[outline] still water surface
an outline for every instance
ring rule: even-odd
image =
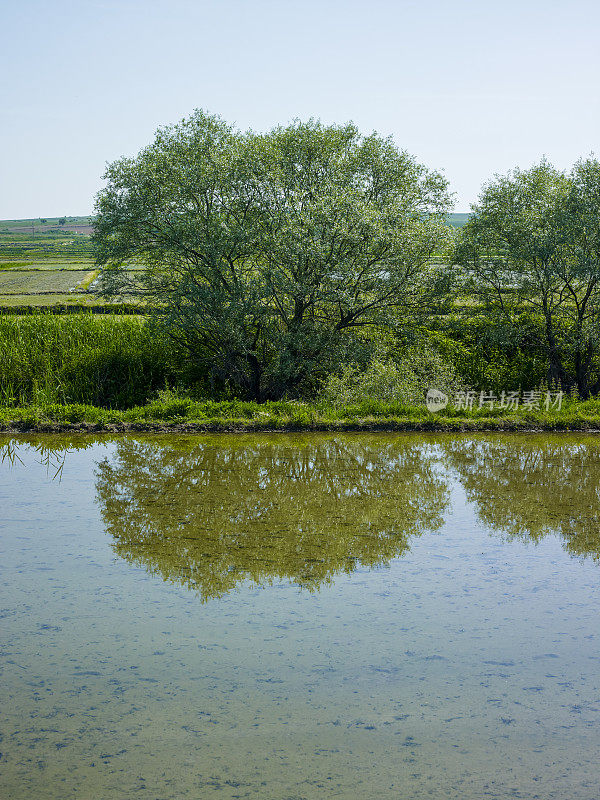
[[[0,439],[0,789],[1,800],[256,798],[263,800],[410,799],[539,798],[545,800],[591,800],[598,797],[600,748],[600,438],[582,435],[351,435],[310,435]]]

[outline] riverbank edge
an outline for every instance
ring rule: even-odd
[[[344,406],[294,401],[269,401],[261,404],[243,400],[197,400],[164,392],[160,397],[146,404],[123,409],[76,403],[70,404],[36,404],[17,406],[0,405],[0,432],[12,434],[35,433],[124,433],[128,432],[173,433],[342,432],[494,432],[577,431],[600,432],[600,398],[586,400],[567,398],[560,408],[535,408],[523,407],[504,409],[498,406],[457,410],[449,408],[437,413],[431,412],[423,405],[404,405],[397,402],[371,401]]]
[[[427,420],[366,418],[362,419],[333,421],[327,420],[314,421],[280,420],[215,419],[198,421],[191,420],[113,421],[100,422],[82,421],[72,422],[49,420],[0,420],[0,434],[65,433],[186,433],[234,433],[371,432],[519,432],[527,433],[542,432],[577,432],[600,433],[600,417],[593,419],[588,418],[565,420],[537,420],[513,418],[487,418],[471,419],[443,418]]]

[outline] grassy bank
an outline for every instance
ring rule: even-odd
[[[75,315],[0,315],[0,431],[120,430],[253,431],[272,430],[437,430],[441,431],[498,430],[600,430],[600,399],[584,401],[566,397],[561,409],[542,410],[486,408],[463,411],[447,409],[437,414],[429,412],[424,404],[412,405],[371,399],[358,402],[349,394],[343,406],[339,402],[341,392],[321,393],[321,399],[310,402],[279,401],[261,404],[241,401],[197,400],[203,390],[184,357],[168,342],[156,335],[141,316],[79,314]],[[369,370],[361,376],[364,391],[369,374]],[[376,373],[376,390],[383,378]],[[170,386],[184,386],[183,390],[164,389]],[[383,395],[379,390],[365,396]]]
[[[404,406],[393,403],[367,403],[339,408],[317,404],[291,402],[255,403],[236,401],[227,402],[195,401],[185,398],[172,398],[122,410],[117,410],[82,404],[31,405],[24,407],[0,407],[0,430],[5,432],[90,430],[175,431],[351,431],[370,430],[393,431],[508,431],[531,430],[579,430],[600,431],[600,401],[566,401],[562,409],[549,411],[519,410],[506,413],[499,409],[478,409],[471,412],[445,411],[435,415],[424,407]]]
[[[41,406],[78,403],[109,407],[124,408],[145,403],[157,390],[174,381],[177,364],[169,343],[153,335],[142,317],[82,313],[77,315],[0,315],[0,406]]]

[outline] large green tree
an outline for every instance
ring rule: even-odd
[[[526,328],[530,346],[538,348],[546,355],[549,381],[566,389],[576,386],[584,397],[600,390],[600,338],[598,334],[600,321],[600,163],[594,159],[578,162],[569,175],[557,170],[545,160],[527,171],[515,170],[505,176],[498,177],[484,187],[470,219],[461,234],[455,258],[466,270],[467,290],[484,301],[488,314],[495,314],[499,330],[504,330],[508,337]]]
[[[107,167],[107,186],[98,195],[95,238],[106,291],[112,295],[143,288],[154,320],[214,376],[257,400],[295,393],[335,358],[356,328],[389,324],[400,313],[417,313],[434,291],[436,272],[431,256],[445,246],[449,231],[443,221],[450,202],[445,178],[424,168],[390,141],[375,134],[362,137],[354,125],[328,126],[312,121],[277,128],[266,134],[239,133],[218,118],[199,111],[177,125],[159,130],[154,142],[132,159],[122,159]],[[131,262],[137,262],[143,269],[131,272]]]

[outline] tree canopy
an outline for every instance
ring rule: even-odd
[[[549,381],[566,389],[576,387],[584,397],[600,390],[600,162],[591,158],[578,162],[569,174],[560,171],[544,160],[527,171],[515,170],[505,176],[498,177],[485,186],[471,218],[463,230],[456,257],[470,279],[463,290],[484,300],[490,313],[497,312],[499,322],[513,328],[523,326],[523,314],[532,314],[539,322],[539,343],[547,356]]]
[[[115,295],[144,287],[153,320],[213,377],[256,399],[293,395],[338,358],[357,328],[388,324],[401,313],[417,313],[435,293],[436,270],[431,257],[445,248],[450,233],[444,221],[450,200],[445,177],[422,166],[388,139],[373,134],[363,137],[354,125],[327,126],[315,121],[299,122],[263,134],[238,132],[219,118],[197,111],[182,123],[159,130],[154,141],[134,158],[124,158],[109,165],[105,175],[107,185],[97,196],[95,238],[106,294]],[[132,272],[132,261],[142,268]]]

